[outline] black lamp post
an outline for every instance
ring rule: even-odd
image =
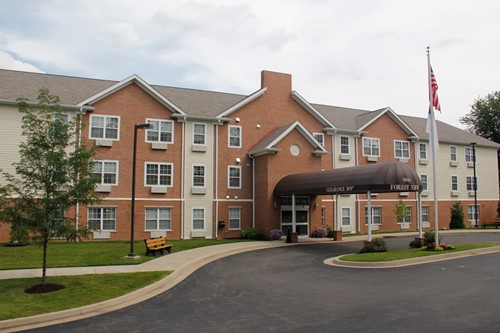
[[[135,206],[135,187],[136,165],[136,160],[137,138],[137,133],[138,129],[142,129],[151,128],[151,124],[145,123],[147,124],[134,124],[134,139],[133,150],[132,183],[132,187],[131,210],[131,223],[130,246],[130,252],[128,257],[135,258],[134,247],[134,228]]]
[[[474,176],[473,180],[474,198],[474,212],[475,226],[477,229],[478,225],[478,221],[477,202],[477,187],[476,168],[476,145],[477,145],[474,141],[472,144],[471,142],[472,150],[473,166]]]

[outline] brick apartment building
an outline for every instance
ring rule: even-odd
[[[103,199],[98,205],[87,207],[80,206],[66,214],[74,214],[80,225],[90,224],[96,227],[92,239],[126,240],[130,238],[131,186],[134,124],[150,123],[152,128],[138,130],[135,214],[135,239],[165,236],[172,238],[239,238],[242,229],[255,227],[266,233],[273,229],[289,230],[293,227],[301,235],[310,235],[316,228],[327,225],[346,233],[365,233],[367,229],[366,210],[368,197],[364,194],[295,196],[276,197],[273,193],[277,183],[286,175],[364,165],[397,160],[405,163],[419,175],[422,183],[422,211],[418,214],[417,193],[405,192],[372,194],[372,229],[381,231],[416,230],[420,219],[424,228],[433,227],[432,167],[430,161],[426,119],[400,115],[388,107],[372,111],[313,104],[292,89],[292,75],[266,71],[261,72],[261,88],[249,95],[243,95],[151,85],[134,75],[120,82],[5,70],[0,70],[0,148],[4,157],[0,162],[0,168],[13,173],[11,164],[18,159],[18,146],[21,141],[21,118],[14,101],[21,95],[36,103],[37,91],[43,87],[59,97],[71,116],[81,112],[87,125],[82,134],[85,144],[98,147],[94,172],[102,179],[95,189]],[[469,227],[474,224],[473,166],[471,143],[476,143],[479,218],[495,216],[498,200],[497,151],[500,145],[438,121],[440,149],[437,155],[437,172],[440,228],[449,226],[451,204],[457,201],[463,202]],[[399,222],[393,210],[400,199],[407,205],[407,216]],[[9,240],[9,226],[0,224],[0,242]]]

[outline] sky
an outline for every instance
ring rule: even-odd
[[[430,47],[430,58],[439,88],[438,93],[442,111],[435,118],[464,129],[458,119],[470,111],[475,100],[499,90],[500,72],[500,0],[459,1],[455,0],[163,0],[0,0],[0,68],[121,81],[134,73],[151,84],[244,94],[248,95],[260,88],[260,71],[267,70],[292,74],[293,88],[309,102],[367,110],[389,107],[399,114],[426,118],[428,109],[427,47]]]

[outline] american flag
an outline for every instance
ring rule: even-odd
[[[438,85],[431,66],[431,87],[430,92],[431,90],[431,96],[432,106],[440,112],[441,112],[441,110],[438,95],[437,96]]]

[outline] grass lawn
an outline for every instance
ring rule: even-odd
[[[144,252],[146,251],[144,241],[134,241],[134,252],[142,257],[135,260],[124,259],[128,254],[130,250],[130,242],[124,241],[86,241],[78,243],[56,242],[50,242],[48,246],[47,266],[50,268],[57,267],[70,267],[93,266],[139,264],[154,259],[152,256],[146,257]],[[13,269],[42,268],[42,247],[36,246],[11,247],[4,243],[0,245],[0,270]],[[221,240],[209,239],[191,239],[187,240],[169,240],[168,243],[173,244],[172,253],[200,247],[233,242],[244,241],[240,239]]]
[[[346,261],[363,262],[380,262],[397,260],[428,256],[467,250],[482,248],[486,247],[499,246],[500,242],[484,242],[482,243],[476,243],[456,244],[454,250],[438,251],[423,251],[419,249],[411,248],[406,249],[390,250],[386,252],[377,252],[347,255],[340,258],[340,260]]]
[[[120,296],[153,283],[170,274],[170,272],[143,272],[139,273],[129,273],[73,276],[48,277],[47,283],[63,284],[65,288],[61,290],[49,293],[41,294],[28,294],[23,291],[27,288],[40,283],[41,278],[18,279],[0,280],[0,296],[3,306],[0,307],[0,320],[4,320],[23,317],[30,316],[84,306]]]

